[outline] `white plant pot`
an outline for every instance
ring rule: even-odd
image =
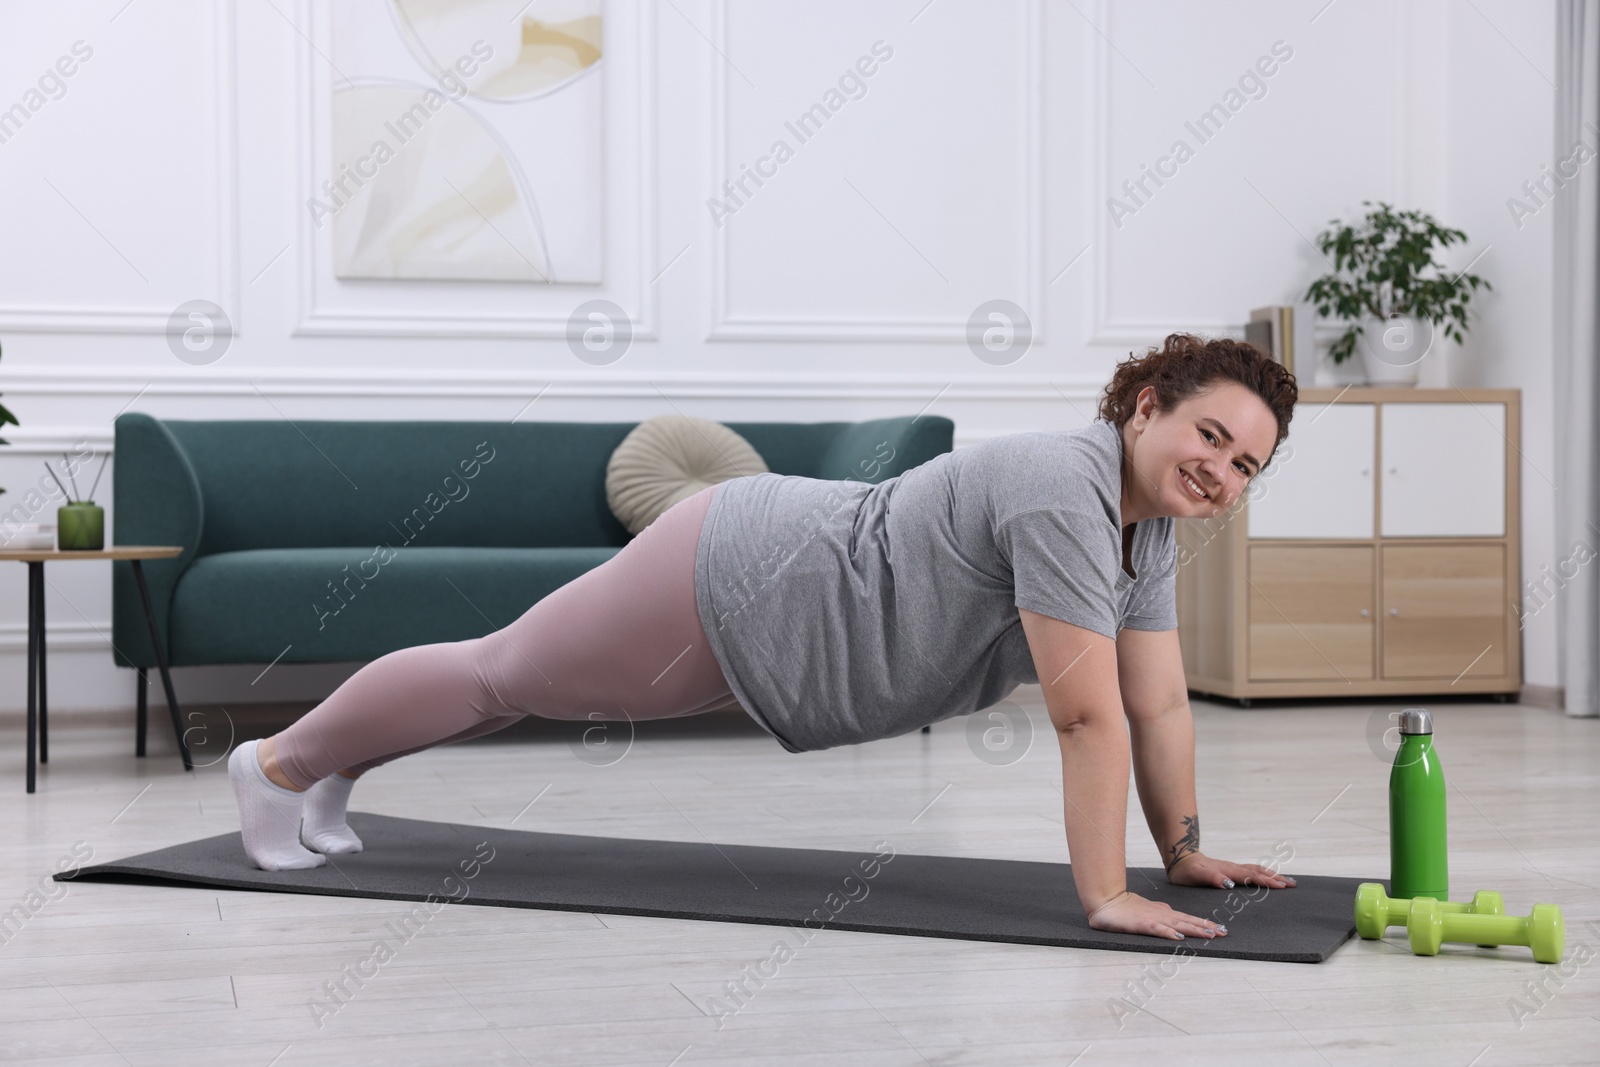
[[[1369,316],[1360,321],[1363,330],[1355,345],[1367,383],[1371,385],[1415,386],[1418,380],[1420,365],[1431,349],[1434,338],[1432,322],[1410,316],[1394,316],[1388,319]]]

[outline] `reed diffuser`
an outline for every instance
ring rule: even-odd
[[[45,460],[46,468],[66,498],[66,503],[57,509],[57,548],[61,551],[100,551],[104,546],[104,509],[93,502],[93,495],[108,458],[104,457],[86,498],[79,498],[70,459],[63,453],[63,469],[67,476],[65,482]]]

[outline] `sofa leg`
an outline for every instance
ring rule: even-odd
[[[136,756],[141,758],[146,756],[146,740],[148,709],[148,682],[147,669],[142,666],[136,668],[137,675],[136,688],[137,692],[136,713]]]

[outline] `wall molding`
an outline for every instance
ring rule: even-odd
[[[216,277],[213,298],[229,315],[235,334],[239,332],[241,318],[238,252],[240,227],[238,180],[237,70],[236,0],[226,0],[205,6],[213,13],[214,136],[217,149]],[[14,332],[128,334],[164,334],[176,305],[156,308],[35,306],[0,306],[0,329]]]
[[[192,396],[305,396],[509,398],[539,394],[563,398],[694,397],[747,399],[916,400],[930,404],[936,399],[978,400],[1094,399],[1104,390],[1104,378],[1095,375],[1024,378],[922,374],[845,376],[829,373],[769,375],[672,374],[642,375],[546,374],[461,371],[444,375],[436,371],[387,367],[367,374],[349,370],[262,368],[248,372],[219,373],[209,368],[203,375],[182,369],[133,371],[114,365],[78,365],[69,367],[9,367],[0,373],[0,390],[14,394],[133,397]],[[59,427],[39,433],[39,440],[61,441],[69,432]],[[14,428],[7,439],[28,437]]]
[[[599,296],[615,299],[626,308],[628,295],[609,290],[610,283],[558,283],[530,290],[531,283],[512,283],[561,305],[545,311],[524,314],[376,311],[319,307],[317,302],[318,238],[302,203],[296,208],[297,318],[291,336],[510,339],[565,338],[571,311],[584,301]],[[628,308],[635,340],[657,340],[660,319],[659,293],[654,281],[658,242],[658,141],[656,130],[657,11],[650,1],[632,7],[638,34],[635,99],[638,172],[627,174],[637,182],[638,241],[636,307]],[[328,3],[323,0],[300,0],[297,10],[301,24],[309,28],[296,43],[296,120],[299,193],[319,189],[317,166],[326,129],[320,113],[331,82],[324,59],[313,57],[312,37],[329,42]],[[612,154],[602,148],[608,192],[602,234],[611,233],[614,217]],[[616,80],[608,76],[603,92],[606,128],[615,122]],[[603,270],[609,278],[615,269],[608,249],[603,249]],[[487,281],[476,284],[504,286],[508,283]],[[392,294],[398,300],[403,292],[397,287]]]
[[[98,453],[109,451],[115,435],[109,425],[88,427],[53,426],[42,430],[8,427],[4,436],[7,443],[0,447],[0,455],[10,454],[39,455],[59,457],[64,453],[70,453],[81,444],[86,444]],[[49,478],[41,472],[40,479]]]
[[[1109,40],[1111,11],[1111,0],[1095,0],[1095,25],[1106,30],[1091,40],[1092,89],[1089,95],[1091,141],[1088,150],[1093,175],[1091,197],[1094,266],[1090,297],[1091,321],[1088,346],[1158,345],[1165,336],[1176,331],[1244,337],[1244,320],[1131,321],[1111,317],[1110,248],[1112,233],[1106,207],[1112,184],[1109,138],[1111,121]],[[1388,73],[1392,106],[1388,108],[1389,138],[1389,201],[1396,201],[1395,191],[1408,188],[1407,157],[1402,140],[1410,119],[1411,102],[1405,90],[1401,58],[1408,54],[1407,16],[1393,20],[1394,31],[1387,35],[1391,48]],[[1318,320],[1314,326],[1314,339],[1320,343],[1331,343],[1346,332],[1347,323]]]
[[[76,622],[54,622],[46,618],[45,640],[47,655],[53,657],[57,651],[81,650],[112,651],[110,636],[112,624],[109,619],[98,623]],[[0,624],[0,650],[25,653],[28,643],[28,630],[26,624]],[[52,673],[47,667],[47,681]]]
[[[705,339],[713,341],[767,341],[966,342],[967,319],[876,317],[853,319],[797,316],[779,317],[736,316],[730,312],[728,229],[708,222],[711,251],[710,268],[711,323]],[[1024,21],[1026,66],[1023,83],[1026,141],[1023,186],[1026,297],[1035,346],[1045,340],[1046,303],[1043,264],[1043,194],[1044,32],[1041,0],[1027,0]],[[709,187],[716,188],[729,172],[728,151],[727,62],[713,63],[711,102],[707,139],[711,147]],[[727,0],[712,0],[712,38],[719,53],[727,53]]]

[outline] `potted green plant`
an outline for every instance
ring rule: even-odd
[[[0,404],[0,428],[6,424],[21,425],[13,414],[2,404]],[[0,445],[9,444],[5,440],[0,439]],[[2,494],[7,490],[0,488],[0,494]],[[0,348],[0,355],[3,355],[3,348]]]
[[[1331,256],[1335,271],[1312,282],[1303,299],[1315,302],[1319,316],[1333,316],[1351,323],[1328,353],[1336,365],[1354,355],[1359,341],[1365,379],[1372,384],[1415,384],[1420,362],[1432,347],[1437,327],[1460,344],[1467,329],[1467,304],[1479,286],[1493,290],[1488,280],[1465,272],[1451,273],[1433,258],[1433,249],[1468,240],[1465,232],[1440,226],[1430,215],[1416,211],[1397,211],[1381,200],[1358,227],[1331,219],[1332,227],[1318,235],[1315,244],[1326,255]]]

